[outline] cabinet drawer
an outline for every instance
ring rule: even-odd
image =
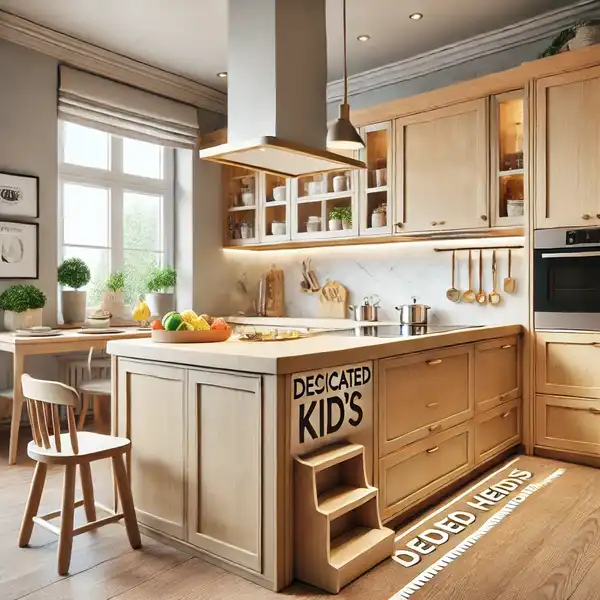
[[[600,455],[600,401],[539,395],[536,398],[536,445],[545,446],[567,451],[573,451],[593,455]]]
[[[509,400],[517,399],[521,394],[521,366],[519,340],[518,336],[514,336],[480,343],[475,345],[475,412],[482,412]]]
[[[514,400],[477,415],[475,422],[475,462],[478,464],[519,443],[521,435],[521,400]]]
[[[469,422],[438,434],[429,439],[420,441],[384,458],[379,461],[379,483],[382,518],[386,520],[396,516],[408,507],[429,495],[472,469],[474,465],[474,446],[473,423]]]
[[[600,398],[600,370],[598,366],[600,362],[600,334],[592,333],[536,333],[536,394],[551,394],[589,398]]]
[[[380,361],[379,381],[380,405],[380,453],[385,455],[398,450],[408,444],[448,429],[474,416],[473,397],[474,378],[473,373],[473,346],[458,346],[430,352],[426,352]]]

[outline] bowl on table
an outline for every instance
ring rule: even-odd
[[[107,311],[98,311],[87,317],[84,324],[84,328],[94,328],[104,329],[110,327],[111,320],[112,314]]]

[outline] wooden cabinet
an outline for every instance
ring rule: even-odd
[[[188,419],[189,475],[187,495],[188,499],[187,539],[191,544],[232,562],[257,572],[262,571],[262,435],[261,430],[262,398],[260,377],[190,370],[188,378]]]
[[[600,401],[541,395],[536,395],[536,430],[535,441],[536,445],[567,451],[579,452],[590,455],[600,455]]]
[[[597,137],[600,126],[600,66],[541,79],[537,83],[536,228],[543,228],[600,225],[600,144]]]
[[[479,464],[495,456],[501,452],[519,443],[521,435],[521,405],[520,400],[514,400],[485,412],[477,415],[475,419],[475,463]]]
[[[185,409],[185,373],[183,369],[120,359],[119,363],[117,420],[118,434],[129,438],[132,442],[129,469],[132,490],[139,522],[164,534],[184,539],[185,519],[185,464],[186,460]]]
[[[521,396],[521,356],[518,336],[503,338],[476,344],[475,349],[475,412],[482,412]]]
[[[266,244],[286,242],[291,239],[291,199],[292,181],[288,179],[270,174],[260,173],[259,178],[259,187],[258,202],[260,218],[259,225],[259,241]]]
[[[380,455],[389,454],[412,442],[433,435],[471,418],[474,414],[473,393],[474,378],[473,371],[473,346],[459,346],[430,352],[420,353],[380,361],[379,372],[379,409]]]
[[[536,336],[536,393],[541,394],[560,395],[600,399],[600,334],[592,333],[544,333],[538,332]]]
[[[469,422],[443,432],[429,439],[416,442],[397,452],[389,455],[379,461],[379,485],[383,520],[391,519],[403,510],[421,500],[472,469],[474,465],[474,438],[473,423]]]
[[[482,99],[397,119],[395,123],[396,139],[396,156],[395,233],[436,231],[487,228],[489,224],[488,155],[488,99]]]
[[[392,148],[393,144],[392,121],[374,124],[362,128],[361,133],[366,146],[360,157],[367,165],[367,169],[360,172],[359,203],[359,235],[366,236],[389,235],[393,232],[392,228],[393,220],[393,187]]]
[[[260,186],[259,173],[240,167],[222,167],[222,182],[223,204],[225,213],[223,238],[225,246],[236,246],[253,245],[259,242],[259,202]]]

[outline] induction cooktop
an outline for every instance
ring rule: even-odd
[[[425,326],[419,325],[374,325],[372,326],[358,326],[353,329],[343,330],[335,333],[337,334],[352,337],[371,337],[386,338],[411,337],[442,333],[472,328],[478,326],[466,325],[429,325]]]

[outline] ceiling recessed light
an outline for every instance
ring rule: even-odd
[[[358,36],[357,35],[357,40],[361,42],[366,42],[370,40],[371,39],[370,35],[366,34],[362,34]]]
[[[421,13],[412,13],[414,14],[410,14],[409,17],[412,20],[420,20],[423,18],[423,14]]]
[[[217,72],[217,77],[222,78],[226,78],[227,76],[227,72],[219,72],[218,74]]]

